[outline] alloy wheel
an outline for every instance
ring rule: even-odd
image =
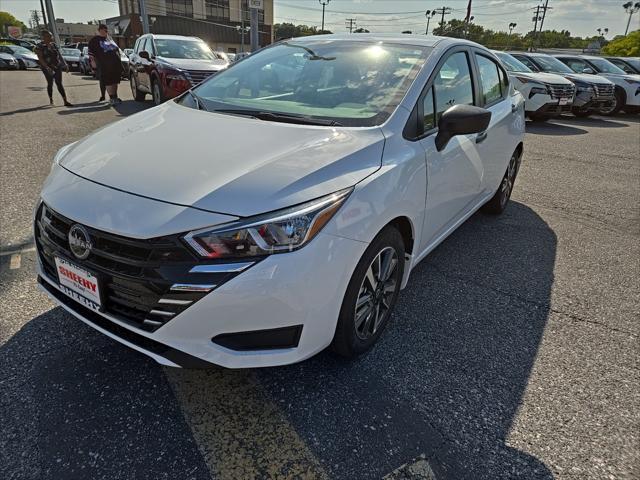
[[[394,294],[399,281],[398,274],[398,256],[396,250],[391,247],[386,247],[376,255],[366,271],[365,275],[360,287],[355,307],[354,319],[356,336],[362,340],[366,340],[375,335],[390,311]]]
[[[515,153],[511,158],[500,188],[501,192],[500,201],[503,207],[509,199],[512,191],[516,176],[518,168],[518,157]]]
[[[159,105],[162,103],[161,100],[161,96],[160,87],[158,83],[159,82],[154,82],[153,85],[153,100],[155,105]]]

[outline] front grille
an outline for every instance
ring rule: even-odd
[[[89,257],[79,261],[70,251],[68,240],[69,230],[75,222],[54,211],[43,203],[37,211],[35,226],[35,239],[44,273],[54,282],[59,283],[54,257],[59,256],[90,271],[98,276],[102,298],[102,307],[105,312],[138,328],[148,331],[154,331],[206,295],[210,290],[234,277],[240,272],[225,272],[189,274],[190,269],[201,262],[182,242],[178,235],[141,240],[122,237],[85,226],[93,245]],[[176,284],[200,284],[210,287],[200,291],[176,290],[171,288]]]
[[[216,72],[208,70],[187,70],[186,72],[192,85],[196,85],[200,83]]]
[[[549,86],[551,93],[551,97],[554,99],[569,98],[573,98],[575,91],[575,87],[573,84],[569,85],[550,84]]]
[[[595,84],[596,96],[599,99],[606,99],[614,97],[614,85],[599,84]]]

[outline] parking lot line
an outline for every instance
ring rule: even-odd
[[[305,443],[277,407],[266,395],[250,371],[216,369],[208,370],[183,370],[166,368],[165,373],[181,406],[184,415],[208,467],[215,478],[234,479],[272,478],[285,479],[325,479],[329,478],[317,459],[312,454]]]

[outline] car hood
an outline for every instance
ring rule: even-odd
[[[379,128],[357,128],[323,127],[270,122],[245,117],[217,114],[188,108],[171,101],[106,127],[78,142],[60,159],[60,165],[79,176],[116,189],[169,203],[238,216],[249,216],[295,205],[354,185],[380,168],[385,136]]]
[[[587,83],[598,84],[611,84],[611,82],[606,78],[591,74],[570,74],[562,74],[569,79]]]
[[[640,74],[617,74],[603,73],[599,73],[597,74],[614,82],[619,81],[625,80],[629,80],[633,81],[640,82]]]
[[[14,53],[13,55],[14,57],[18,57],[23,59],[27,59],[31,60],[38,61],[38,58],[36,54],[34,53]]]
[[[193,70],[218,71],[227,67],[227,63],[223,60],[206,60],[186,59],[170,58],[158,56],[157,59],[167,64],[171,65],[180,69]]]
[[[511,72],[510,75],[515,76],[526,78],[535,81],[543,83],[559,85],[572,85],[572,82],[560,75],[556,74],[540,72]]]

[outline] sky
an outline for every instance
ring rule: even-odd
[[[346,32],[345,19],[356,18],[356,27],[364,27],[373,32],[398,32],[411,29],[414,33],[423,33],[426,26],[425,11],[446,6],[452,8],[452,14],[445,16],[447,20],[454,18],[464,19],[468,0],[441,0],[437,1],[423,0],[329,0],[326,10],[326,28],[335,32]],[[609,28],[608,38],[618,34],[623,34],[628,17],[622,7],[624,0],[549,0],[549,8],[544,25],[544,29],[569,30],[573,35],[586,36],[597,35],[596,28]],[[472,0],[472,14],[475,18],[474,23],[496,30],[507,31],[509,23],[514,22],[518,25],[513,32],[525,33],[533,28],[533,9],[545,0]],[[117,0],[52,0],[56,17],[75,22],[84,22],[94,19],[100,19],[119,15]],[[275,0],[275,21],[320,26],[322,7],[317,0]],[[27,24],[30,10],[41,8],[39,0],[0,0],[0,10],[9,12]],[[633,16],[631,30],[640,28],[640,13]],[[439,15],[431,23],[431,29],[438,20]]]

